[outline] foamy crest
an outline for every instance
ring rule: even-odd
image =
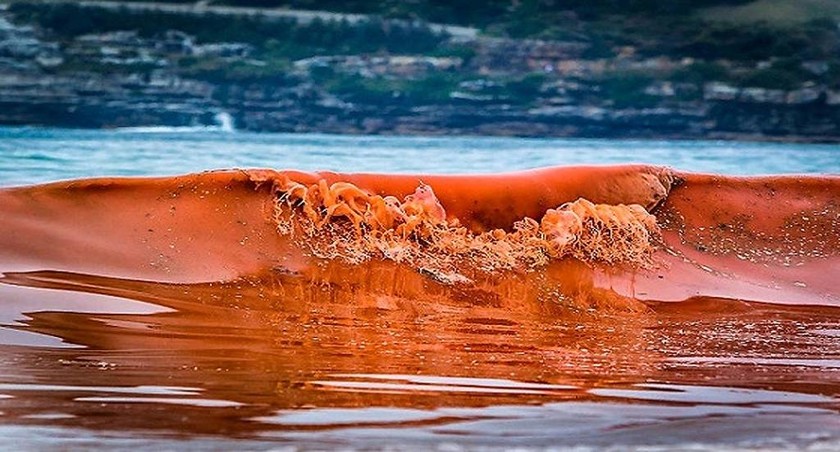
[[[420,184],[413,194],[401,200],[393,196],[373,195],[348,182],[337,182],[330,185],[324,180],[309,186],[287,179],[275,183],[275,215],[279,233],[294,237],[316,257],[358,263],[373,259],[384,259],[409,264],[445,283],[469,282],[474,273],[492,273],[510,270],[528,271],[547,264],[553,259],[575,258],[588,263],[626,264],[634,266],[648,266],[660,234],[656,219],[639,205],[617,205],[595,204],[582,198],[547,211],[540,221],[526,217],[514,224],[511,231],[499,229],[477,234],[462,226],[458,218],[449,218],[430,185]]]

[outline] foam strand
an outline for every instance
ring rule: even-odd
[[[407,263],[446,282],[468,282],[467,274],[478,272],[491,273],[508,270],[528,271],[545,265],[553,259],[574,258],[589,263],[622,264],[648,267],[660,233],[656,218],[639,205],[617,205],[595,204],[583,198],[546,211],[541,219],[524,218],[513,225],[512,232],[499,229],[477,234],[461,226],[459,218],[449,218],[430,185],[420,184],[413,194],[401,200],[393,196],[373,195],[348,182],[337,182],[330,185],[324,180],[308,186],[286,178],[275,184],[275,216],[280,234],[295,236],[317,257],[359,263],[375,258]]]

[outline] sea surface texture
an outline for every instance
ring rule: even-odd
[[[103,131],[0,127],[0,435],[7,445],[32,449],[114,448],[161,449],[473,450],[569,448],[627,450],[837,450],[840,446],[840,206],[840,147],[827,145],[708,142],[386,137],[253,134],[210,128],[143,128]]]
[[[723,141],[641,141],[569,139],[528,139],[485,137],[399,137],[284,134],[229,133],[214,127],[177,128],[173,127],[148,127],[107,131],[27,128],[0,128],[0,182],[3,186],[44,182],[80,177],[170,175],[224,168],[263,168],[360,172],[452,174],[506,172],[557,165],[612,164],[634,162],[669,166],[688,171],[737,175],[782,174],[840,174],[840,146],[832,144],[745,143]]]

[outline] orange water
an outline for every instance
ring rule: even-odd
[[[233,448],[266,447],[294,444],[309,447],[428,447],[444,445],[478,446],[619,445],[623,447],[663,444],[670,448],[699,443],[711,447],[796,447],[840,444],[840,312],[835,308],[785,308],[714,299],[699,299],[674,305],[652,305],[648,311],[571,313],[555,306],[511,307],[468,297],[416,299],[382,296],[363,306],[344,303],[350,289],[339,284],[314,285],[283,275],[224,283],[169,285],[55,272],[6,275],[0,296],[19,311],[13,326],[2,329],[0,393],[1,431],[36,445],[70,445],[84,437],[99,445],[141,444],[172,447],[184,440],[199,447],[231,440]]]
[[[840,313],[836,289],[838,246],[837,178],[781,178],[743,179],[682,175],[684,185],[663,192],[659,168],[564,169],[480,178],[426,179],[439,197],[449,233],[453,213],[475,238],[487,233],[500,244],[514,222],[583,197],[610,206],[637,204],[652,210],[662,231],[648,262],[640,266],[563,254],[542,265],[467,272],[469,281],[448,279],[416,263],[373,253],[361,261],[317,254],[337,238],[355,245],[354,224],[345,217],[334,219],[340,228],[290,236],[277,229],[276,192],[249,173],[231,172],[149,180],[106,179],[0,190],[0,435],[11,445],[32,448],[109,447],[259,449],[286,447],[310,449],[442,449],[568,446],[685,449],[835,449],[840,448]],[[358,176],[352,182],[374,194],[378,183],[403,201],[418,185],[418,178]],[[428,237],[407,234],[408,245],[428,254]],[[542,227],[534,234],[541,248],[550,237]],[[504,236],[491,235],[496,226],[507,229]]]

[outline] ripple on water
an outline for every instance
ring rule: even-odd
[[[538,447],[617,447],[621,450],[649,449],[660,450],[718,450],[722,448],[769,448],[785,450],[817,445],[838,444],[836,415],[832,410],[814,407],[772,404],[744,405],[689,404],[680,405],[574,401],[535,405],[497,405],[482,407],[449,407],[430,409],[408,409],[391,407],[317,408],[278,411],[272,415],[251,419],[281,429],[264,431],[259,437],[303,442],[311,447],[349,445],[354,448],[393,446],[398,448],[429,447],[449,443],[458,449],[485,448],[502,449],[527,445],[525,449]]]
[[[413,375],[395,374],[336,374],[330,379],[309,381],[312,385],[331,389],[353,391],[417,392],[440,392],[484,394],[535,395],[546,395],[556,391],[565,391],[578,389],[574,386],[551,384],[522,382],[504,379]]]
[[[217,408],[238,407],[246,404],[232,401],[194,397],[190,398],[183,396],[200,396],[203,392],[201,388],[181,387],[153,386],[135,386],[129,387],[61,385],[0,383],[0,390],[12,392],[34,392],[101,393],[124,394],[128,396],[99,396],[75,397],[72,401],[81,402],[114,403],[139,403],[173,405],[188,405],[196,407]],[[69,414],[60,417],[51,417],[52,413],[39,413],[30,415],[24,417],[32,419],[61,419],[77,417]],[[0,398],[12,398],[13,396],[0,394]]]
[[[809,404],[838,402],[836,398],[827,396],[772,390],[767,390],[727,387],[698,386],[667,384],[635,384],[633,389],[603,388],[589,389],[589,393],[602,397],[607,397],[664,402],[737,405],[750,404]]]
[[[196,407],[215,408],[224,408],[245,406],[243,403],[225,400],[207,399],[168,398],[155,397],[78,397],[73,401],[84,402],[111,403],[121,403],[119,404],[132,403],[163,404],[170,405],[187,405]]]

